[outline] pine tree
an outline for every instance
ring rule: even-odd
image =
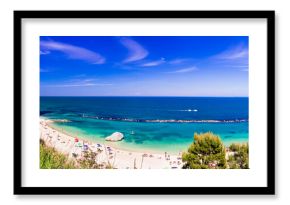
[[[225,169],[226,167],[226,155],[225,148],[219,136],[215,135],[210,132],[199,134],[195,133],[194,136],[194,141],[189,147],[187,152],[183,154],[182,159],[185,163],[183,167],[185,169],[209,169],[213,168],[218,169]]]

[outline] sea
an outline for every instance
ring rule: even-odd
[[[106,143],[105,138],[115,132],[121,132],[124,136],[124,140],[117,142],[110,142],[111,145],[117,148],[135,151],[149,151],[158,153],[162,153],[166,152],[175,154],[186,150],[193,141],[194,133],[212,132],[220,137],[226,146],[232,143],[243,143],[248,142],[249,136],[249,112],[248,105],[249,101],[248,97],[40,97],[40,117],[53,120],[67,120],[63,122],[55,122],[51,125],[56,129],[76,137],[92,141],[96,143]]]

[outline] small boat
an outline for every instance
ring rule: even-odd
[[[131,135],[134,135],[136,133],[133,131],[131,131]]]

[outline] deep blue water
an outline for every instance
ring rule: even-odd
[[[140,149],[170,150],[176,152],[185,149],[192,141],[194,132],[204,132],[211,131],[219,135],[226,145],[232,142],[243,142],[248,141],[248,98],[205,97],[40,97],[40,116],[51,119],[67,119],[71,121],[67,123],[55,123],[55,126],[73,134],[99,141],[116,131],[122,132],[125,136],[125,141],[115,143],[117,146],[135,149]]]

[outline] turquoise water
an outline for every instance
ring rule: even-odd
[[[152,97],[148,98],[118,97],[96,97],[92,98],[84,97],[41,97],[41,106],[40,111],[41,116],[50,119],[67,119],[71,121],[64,123],[57,122],[53,124],[56,128],[61,129],[70,134],[76,136],[89,139],[97,142],[104,143],[104,138],[116,131],[123,133],[125,137],[123,141],[113,143],[113,146],[130,150],[151,150],[157,152],[166,152],[175,153],[186,150],[193,140],[193,136],[196,131],[198,133],[210,131],[220,136],[225,144],[228,145],[233,142],[248,142],[248,98],[156,98]]]

